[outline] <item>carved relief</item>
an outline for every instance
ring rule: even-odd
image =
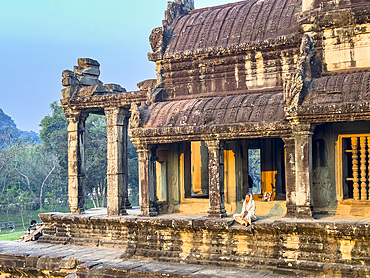
[[[329,206],[336,200],[335,197],[335,191],[334,186],[332,182],[329,178],[329,171],[328,167],[324,167],[326,168],[318,168],[313,171],[313,183],[314,199],[315,205],[324,207]]]
[[[168,2],[168,6],[166,11],[165,12],[165,19],[163,23],[163,27],[167,28],[172,24],[177,17],[187,15],[190,11],[194,9],[194,0],[176,0],[173,2]]]
[[[131,103],[131,109],[130,107],[131,116],[129,120],[129,124],[130,128],[138,128],[140,125],[140,112],[138,107],[136,103]]]
[[[300,49],[300,55],[298,59],[296,72],[289,75],[284,84],[285,99],[287,106],[296,106],[301,105],[304,99],[309,93],[313,91],[314,87],[313,79],[321,77],[322,67],[321,61],[317,55],[313,40],[306,33],[302,39]]]
[[[285,101],[287,106],[296,106],[302,103],[303,99],[302,95],[303,83],[302,76],[298,73],[291,73],[284,83],[284,90],[285,94],[284,95]]]

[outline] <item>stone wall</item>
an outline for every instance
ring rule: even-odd
[[[39,241],[43,243],[82,245],[86,246],[119,248],[124,250],[123,258],[148,259],[153,259],[161,261],[216,265],[232,267],[266,269],[278,268],[303,270],[306,276],[336,275],[353,276],[361,276],[370,275],[370,243],[368,239],[370,232],[370,222],[326,222],[307,220],[297,220],[289,219],[258,223],[250,229],[235,225],[230,226],[231,220],[211,220],[204,218],[169,217],[151,218],[129,216],[124,218],[114,217],[73,216],[64,214],[42,214],[41,218],[47,227],[44,231],[44,235]]]

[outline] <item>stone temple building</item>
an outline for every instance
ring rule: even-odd
[[[40,216],[46,226],[40,242],[47,243],[122,248],[122,258],[142,259],[244,268],[248,267],[275,271],[279,269],[299,276],[342,277],[365,277],[370,274],[370,33],[370,2],[366,0],[249,0],[195,10],[193,0],[177,0],[169,3],[162,26],[153,30],[150,36],[151,52],[148,59],[156,63],[156,79],[140,82],[138,91],[128,92],[118,84],[103,84],[99,79],[99,62],[88,58],[79,59],[73,71],[63,71],[62,105],[68,120],[68,186],[71,214],[44,214]],[[107,184],[108,188],[107,215],[95,216],[84,212],[85,192],[85,174],[84,127],[86,118],[92,113],[105,115],[107,123]],[[278,220],[257,221],[250,230],[232,223],[230,215],[240,210],[244,195],[251,190],[250,156],[257,153],[260,163],[260,190],[252,195],[257,204],[257,212],[279,207],[282,212]],[[141,215],[127,215],[127,145],[128,135],[138,152]],[[104,273],[92,266],[80,269],[81,273]],[[264,192],[271,192],[271,202],[262,202]]]
[[[84,122],[89,113],[106,114],[108,130],[108,215],[125,215],[126,153],[127,130],[138,152],[141,196],[140,203],[142,215],[152,216],[162,213],[187,212],[205,212],[211,217],[222,217],[234,213],[248,191],[249,150],[259,150],[261,167],[261,191],[253,197],[259,201],[265,192],[272,192],[272,199],[285,200],[287,215],[310,219],[313,213],[349,213],[356,215],[367,213],[369,209],[369,164],[370,124],[369,120],[370,56],[368,18],[369,2],[364,0],[322,1],[273,0],[263,1],[248,0],[225,5],[195,10],[193,1],[170,1],[162,26],[153,30],[150,39],[153,52],[148,54],[149,60],[156,63],[157,79],[139,83],[140,92],[127,92],[117,84],[102,84],[99,80],[99,63],[90,59],[81,59],[73,71],[63,71],[63,104],[69,123],[69,195],[72,214],[82,212],[84,199]]]

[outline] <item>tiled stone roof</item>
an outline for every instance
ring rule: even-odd
[[[206,126],[215,125],[251,123],[269,123],[282,122],[284,119],[284,102],[282,93],[255,94],[208,98],[185,100],[153,103],[148,109],[150,116],[142,127],[158,128],[163,127]]]
[[[216,48],[221,46],[225,48],[231,45],[238,45],[258,41],[262,41],[292,35],[298,32],[297,16],[301,9],[301,0],[249,0],[230,4],[203,9],[194,10],[188,15],[177,17],[169,29],[172,36],[171,41],[168,46],[165,53],[166,58],[185,51],[193,51],[212,47]]]

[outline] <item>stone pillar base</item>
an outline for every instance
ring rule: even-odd
[[[227,214],[225,208],[218,209],[214,208],[210,208],[212,209],[208,210],[208,217],[219,218],[227,217]]]
[[[84,212],[84,209],[79,208],[75,209],[76,208],[70,208],[70,213],[73,214],[84,214],[85,210]]]
[[[141,207],[141,212],[143,217],[144,216],[150,217],[157,216],[158,214],[158,212],[156,208],[154,207]]]
[[[127,211],[124,209],[123,209],[120,211],[118,211],[114,209],[115,210],[109,210],[108,208],[107,212],[108,216],[119,216],[128,215]]]
[[[126,191],[125,202],[125,208],[128,209],[132,209],[132,206],[129,200],[127,192]]]
[[[283,217],[288,218],[309,219],[313,219],[312,210],[311,206],[297,206],[293,205],[291,206],[287,206],[287,212],[285,216]]]

